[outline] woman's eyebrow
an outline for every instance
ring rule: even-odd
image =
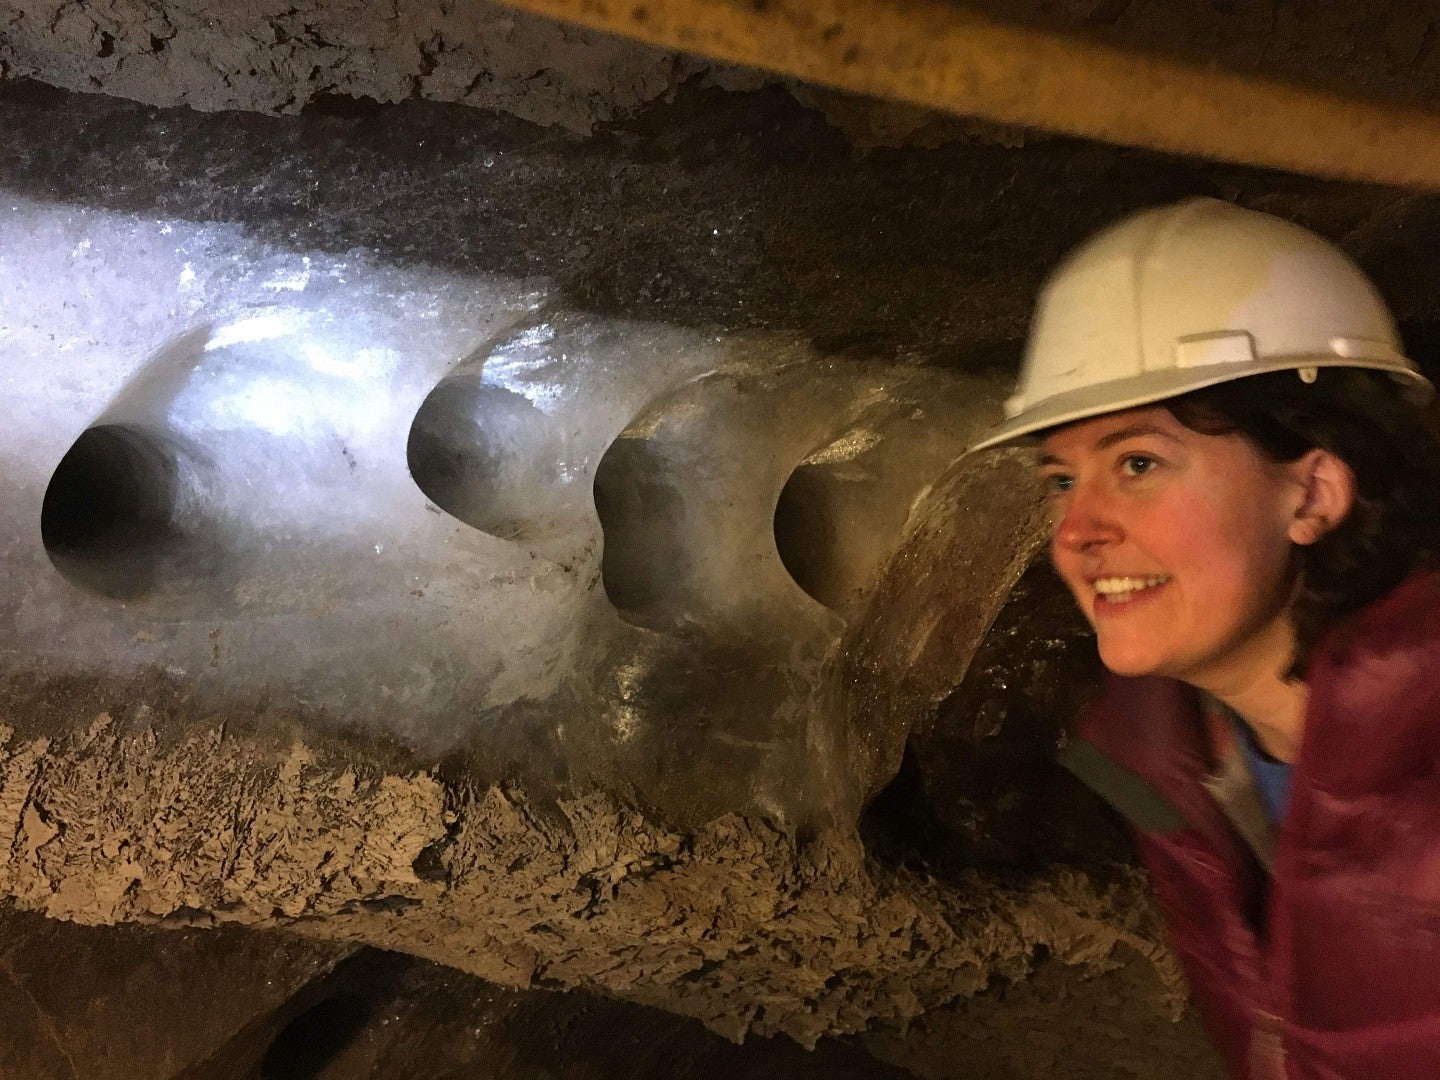
[[[1100,438],[1094,445],[1093,449],[1098,450],[1107,449],[1119,443],[1135,437],[1148,436],[1156,436],[1174,442],[1180,441],[1176,436],[1155,426],[1146,424],[1140,424],[1113,431]]]
[[[1118,429],[1103,436],[1093,445],[1092,450],[1104,450],[1131,438],[1146,436],[1156,436],[1172,442],[1181,442],[1176,436],[1151,424],[1137,424],[1124,428]],[[1043,453],[1039,462],[1039,467],[1066,466],[1067,462],[1049,453]]]

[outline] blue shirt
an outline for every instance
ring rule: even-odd
[[[1292,775],[1292,766],[1271,757],[1257,743],[1249,726],[1232,713],[1234,725],[1245,761],[1272,824],[1277,824],[1283,820],[1288,806]]]

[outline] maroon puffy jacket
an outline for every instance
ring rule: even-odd
[[[1136,840],[1202,1016],[1235,1077],[1264,1080],[1417,1080],[1440,1076],[1440,669],[1440,573],[1415,576],[1330,635],[1311,659],[1306,675],[1310,693],[1303,741],[1294,767],[1290,806],[1276,839],[1271,882],[1201,782],[1213,763],[1197,692],[1171,679],[1111,678],[1075,734],[1103,765],[1098,788],[1136,823]],[[1136,791],[1153,805],[1136,813]]]

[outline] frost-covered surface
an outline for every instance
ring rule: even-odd
[[[190,682],[203,698],[275,695],[436,754],[463,746],[493,759],[539,742],[551,759],[526,763],[527,775],[641,776],[678,752],[699,771],[726,759],[731,778],[705,808],[758,810],[789,826],[852,806],[862,781],[849,775],[842,737],[812,704],[845,619],[801,590],[780,560],[773,507],[789,476],[815,448],[849,444],[850,480],[812,511],[862,517],[868,548],[822,537],[791,558],[820,560],[810,577],[843,576],[857,589],[874,580],[916,494],[956,458],[985,421],[986,384],[882,363],[837,369],[783,336],[722,334],[580,314],[554,302],[543,282],[386,266],[361,252],[299,255],[258,244],[240,227],[99,212],[14,196],[0,213],[0,350],[11,416],[0,454],[6,571],[0,591],[7,646],[20,663],[129,676],[150,668]]]

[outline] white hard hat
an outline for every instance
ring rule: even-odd
[[[1101,231],[1072,252],[1050,278],[1037,305],[1017,392],[1005,404],[1006,421],[970,449],[979,450],[1083,418],[1152,403],[1211,385],[1276,370],[1295,369],[1309,382],[1322,367],[1358,367],[1388,372],[1426,398],[1435,391],[1404,354],[1392,319],[1373,285],[1341,251],[1314,233],[1277,217],[1206,198],[1198,198],[1134,214]]]

